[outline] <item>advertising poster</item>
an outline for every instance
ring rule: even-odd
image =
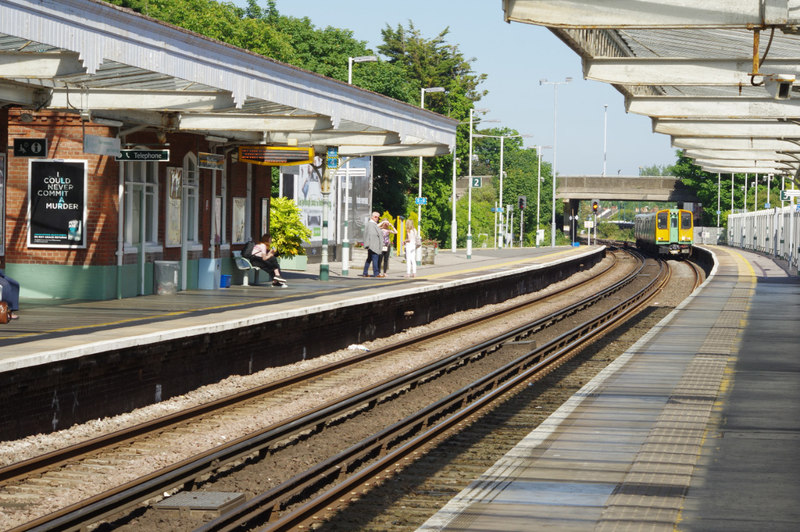
[[[83,160],[68,160],[37,159],[29,161],[29,216],[28,246],[33,247],[64,248],[86,248],[85,228],[87,189],[87,162]]]
[[[233,200],[232,225],[232,240],[234,244],[242,243],[246,242],[245,223],[246,204],[247,202],[245,197],[234,197]]]
[[[169,192],[167,197],[166,210],[166,224],[165,243],[166,247],[177,247],[181,245],[181,223],[182,215],[181,211],[182,191],[182,168],[174,167],[167,168],[167,184]]]
[[[371,206],[371,158],[350,159],[349,173],[346,166],[342,166],[337,169],[333,180],[331,193],[328,198],[328,225],[329,231],[328,242],[338,244],[342,242],[343,232],[344,209],[348,209],[348,239],[351,243],[363,240],[365,221],[369,218]],[[322,234],[323,198],[319,174],[312,169],[311,164],[291,167],[281,167],[281,195],[294,200],[301,209],[304,223],[312,232],[310,254],[316,254],[315,248],[322,246]],[[320,167],[322,162],[318,157],[316,163]],[[349,181],[349,189],[345,187]]]

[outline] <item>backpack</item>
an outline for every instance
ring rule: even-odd
[[[421,238],[418,232],[415,232],[415,247],[419,248],[422,245]]]
[[[245,244],[245,245],[241,253],[241,256],[246,259],[250,260],[252,257],[253,251],[255,246],[255,242],[251,240]]]

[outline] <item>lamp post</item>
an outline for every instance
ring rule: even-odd
[[[540,79],[540,85],[544,85],[549,84],[554,86],[554,116],[553,153],[552,176],[552,211],[551,234],[551,247],[555,247],[556,219],[556,189],[557,167],[557,93],[558,85],[566,84],[572,81],[572,77],[566,77],[564,81],[560,82],[550,82],[545,79]]]
[[[456,147],[454,143],[453,150],[452,184],[452,207],[451,230],[451,251],[455,254],[457,247],[457,230],[456,207],[456,182],[457,164],[459,160],[456,156]]]
[[[472,247],[471,216],[472,179],[473,151],[473,118],[475,109],[470,107],[469,120],[469,150],[468,173],[468,214],[467,229],[466,246],[467,244],[466,258],[471,259]],[[478,110],[482,112],[486,110]]]
[[[545,146],[539,145],[536,146],[538,161],[537,186],[537,206],[536,229],[536,239],[535,237],[536,247],[540,246],[539,245],[538,233],[540,226],[540,200],[541,178],[541,164],[542,158],[541,149],[549,149],[553,147],[549,145]]]
[[[348,84],[352,84],[352,75],[353,63],[370,62],[374,62],[379,61],[377,57],[373,55],[367,56],[348,57]]]
[[[342,251],[342,275],[345,276],[349,275],[349,245],[348,224],[350,205],[349,191],[350,189],[350,157],[347,158],[345,168],[345,186],[343,226]],[[354,63],[369,62],[376,62],[378,59],[375,55],[368,56],[348,57],[348,84],[352,84],[352,72]]]
[[[421,234],[421,223],[422,179],[422,173],[423,159],[421,155],[419,158],[419,167],[418,190],[417,204],[418,210],[417,229],[418,233]],[[430,92],[445,92],[445,87],[431,87],[429,88],[421,88],[421,108],[424,109],[425,93]],[[418,266],[421,265],[421,261],[422,251],[421,247],[417,247],[416,254],[416,261]]]
[[[603,163],[603,169],[602,176],[605,177],[606,175],[607,150],[607,110],[608,106],[606,103],[604,106],[604,140]]]
[[[500,139],[500,157],[499,180],[500,186],[499,191],[500,217],[499,221],[500,235],[499,242],[495,242],[497,247],[504,247],[505,225],[504,217],[505,211],[503,200],[504,166],[504,138],[529,138],[532,136],[523,134],[511,135],[494,135],[474,134],[474,137],[481,138],[496,138]]]

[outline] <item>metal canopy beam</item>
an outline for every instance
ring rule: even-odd
[[[770,138],[800,138],[800,125],[793,122],[747,120],[699,120],[661,119],[653,118],[653,132],[676,136],[703,137],[739,137]]]
[[[739,0],[660,0],[656,2],[643,2],[639,0],[607,0],[600,2],[593,0],[566,0],[552,1],[530,0],[503,0],[505,20],[553,27],[574,28],[684,28],[693,27],[716,28],[744,28],[767,25],[794,25],[800,22],[797,17],[798,0],[743,1]]]
[[[765,119],[785,119],[800,118],[800,99],[788,100],[776,100],[769,97],[765,90],[763,98],[727,97],[646,97],[626,98],[626,110],[633,113],[658,118],[698,118],[721,119],[746,119],[754,117]]]
[[[701,149],[730,150],[765,150],[775,152],[792,152],[800,150],[800,139],[772,139],[750,138],[721,138],[699,137],[672,137],[672,146],[677,148],[688,149],[694,148]]]
[[[786,175],[793,175],[796,171],[796,169],[784,169],[774,168],[770,169],[750,167],[746,166],[740,167],[714,166],[700,166],[705,171],[711,173],[729,174],[733,173],[742,174],[763,174]]]
[[[787,153],[779,153],[774,151],[760,150],[722,150],[700,149],[689,149],[685,151],[685,155],[697,160],[706,159],[728,160],[743,159],[755,161],[796,162],[798,158]],[[796,153],[800,154],[800,148]]]
[[[716,86],[726,86],[749,85],[751,81],[752,57],[724,59],[673,57],[600,57],[583,59],[584,78],[613,84],[630,85]],[[800,58],[767,59],[760,67],[761,73],[800,73]]]

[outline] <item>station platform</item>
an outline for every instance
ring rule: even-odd
[[[800,519],[800,298],[800,280],[787,274],[768,257],[716,246],[707,246],[716,256],[717,266],[699,289],[517,445],[424,524],[419,530],[478,531],[585,530],[712,531],[796,530]]]
[[[598,249],[594,246],[562,247],[476,249],[468,259],[465,250],[439,250],[432,265],[419,265],[416,278],[405,278],[406,265],[400,257],[390,257],[388,276],[384,278],[360,278],[367,252],[355,248],[347,276],[342,276],[342,262],[330,262],[329,280],[319,280],[320,264],[309,264],[306,271],[281,271],[289,286],[284,289],[273,288],[263,273],[260,277],[260,284],[207,290],[180,291],[171,295],[156,295],[101,301],[22,300],[18,319],[0,327],[0,372],[99,352],[123,349],[134,344],[155,343],[178,334],[197,335],[218,331],[223,322],[227,328],[245,327],[264,320],[276,320],[291,313],[310,313],[319,308],[334,309],[378,297],[389,297],[394,293],[435,290],[459,278],[464,282],[491,272],[507,272],[537,264],[551,264]]]

